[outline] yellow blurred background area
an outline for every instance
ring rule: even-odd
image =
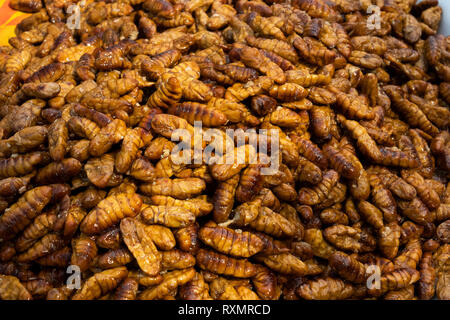
[[[16,25],[23,19],[30,14],[19,12],[14,10],[9,7],[9,0],[0,0],[0,45],[8,45],[8,39],[15,36],[14,30]]]

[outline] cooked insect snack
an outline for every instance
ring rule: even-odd
[[[0,46],[0,300],[279,300],[317,300],[360,299],[411,300],[450,299],[450,37],[438,33],[443,11],[436,0],[87,0],[9,0],[11,8],[28,14],[17,26],[8,46]],[[375,28],[370,11],[376,5],[380,26]],[[74,286],[73,272],[78,271],[78,286]],[[80,12],[80,21],[74,21],[72,12]]]

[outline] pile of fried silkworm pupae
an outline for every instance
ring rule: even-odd
[[[339,299],[450,299],[450,133],[450,40],[437,32],[443,12],[437,0],[282,0],[83,0],[10,0],[10,7],[30,14],[18,24],[9,45],[0,48],[0,299],[117,299],[121,300],[180,299],[254,300]],[[201,122],[203,132],[211,128],[225,136],[228,129],[256,130],[258,139],[279,137],[278,167],[271,175],[261,173],[268,168],[267,157],[247,141],[239,147],[233,138],[231,152],[245,154],[242,163],[181,163],[175,160],[173,133],[181,129],[194,133],[194,121]],[[194,150],[193,136],[186,144]]]

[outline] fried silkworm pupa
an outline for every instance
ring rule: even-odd
[[[376,207],[369,202],[363,200],[359,202],[358,206],[358,210],[361,214],[361,215],[366,221],[368,223],[375,227],[377,229],[378,229],[382,228],[384,224],[383,221],[383,215],[381,211]]]
[[[150,226],[145,226],[145,230],[149,235],[155,244],[158,249],[165,250],[169,250],[173,249],[176,245],[176,241],[174,235],[170,229],[164,226],[158,225],[148,225]],[[182,230],[183,228],[179,229],[177,230]]]
[[[269,268],[281,274],[294,275],[298,276],[306,274],[308,268],[303,261],[294,255],[287,252],[278,254],[257,256],[256,259],[262,262]]]
[[[115,300],[135,300],[137,295],[139,283],[134,279],[132,278],[126,278],[126,279],[122,281],[116,290],[114,297]]]
[[[414,285],[410,285],[410,286],[403,288],[404,289],[390,291],[382,298],[385,300],[413,300],[414,298]]]
[[[161,224],[167,226],[167,227],[178,228],[189,226],[195,222],[195,215],[190,211],[182,207],[170,206],[144,206],[141,212],[141,217],[145,223],[150,224]]]
[[[10,260],[16,254],[16,250],[13,242],[4,242],[0,247],[0,262],[6,262]]]
[[[121,281],[127,277],[128,273],[127,269],[124,267],[117,267],[119,268],[110,269],[97,273],[96,273],[91,277],[86,280],[81,289],[80,289],[73,295],[72,300],[92,300],[100,298],[114,289],[119,285]]]
[[[251,98],[251,110],[260,116],[264,116],[273,111],[274,111],[277,106],[277,101],[273,98],[266,95],[258,95]]]
[[[392,86],[388,86],[384,88],[386,92],[390,97],[395,108],[401,115],[405,117],[407,123],[409,123],[412,127],[416,127],[421,129],[432,136],[436,136],[439,132],[439,129],[432,124],[428,119],[424,113],[417,105],[402,97],[396,88]]]
[[[195,259],[193,255],[184,251],[177,249],[170,250],[161,252],[161,270],[170,270],[183,269],[195,266]]]
[[[56,251],[37,259],[36,261],[39,265],[44,266],[53,267],[66,268],[69,264],[70,266],[70,261],[72,252],[70,248],[69,247],[65,247],[61,249]]]
[[[242,205],[236,209],[235,215],[232,221],[236,226],[245,226],[247,225],[257,231],[262,232],[277,237],[286,236],[290,237],[294,235],[296,231],[296,225],[280,214],[273,211],[267,207],[259,207],[258,203],[247,206]]]
[[[53,162],[38,171],[36,176],[34,179],[37,185],[65,182],[78,174],[81,170],[82,165],[77,159],[71,158],[67,158],[59,162]]]
[[[329,261],[331,268],[337,272],[340,276],[349,281],[355,283],[362,283],[366,281],[366,266],[353,257],[348,255],[343,252],[337,251],[330,256]]]
[[[231,153],[227,153],[223,155],[221,160],[211,166],[211,170],[210,171],[213,178],[219,181],[223,181],[227,180],[233,176],[238,173],[243,169],[250,163],[254,162],[256,158],[256,152],[255,148],[251,145],[245,144],[234,149]]]
[[[157,84],[157,90],[148,98],[147,105],[150,107],[160,107],[166,109],[172,105],[176,104],[181,98],[182,92],[182,88],[179,80],[175,77],[168,73],[164,73],[161,77]]]
[[[207,198],[203,196],[199,196],[195,198],[184,200],[177,199],[167,196],[155,195],[150,198],[152,203],[152,204],[160,206],[177,206],[182,207],[192,212],[196,217],[203,216],[207,214],[213,210],[213,204],[209,202]]]
[[[3,157],[7,157],[14,153],[22,153],[33,150],[43,143],[47,136],[47,128],[43,126],[32,126],[23,129],[17,132],[9,138],[4,140],[0,140],[0,155]]]
[[[394,265],[398,268],[415,268],[419,263],[422,256],[423,252],[420,241],[416,239],[411,239],[406,245],[399,255],[394,259]]]
[[[43,164],[47,164],[49,161],[49,156],[47,152],[34,152],[23,155],[18,155],[17,157],[13,157],[6,159],[0,159],[0,178],[15,177],[25,175],[30,173],[34,170],[37,165]]]
[[[383,157],[378,147],[375,142],[368,134],[365,128],[356,121],[350,120],[346,120],[342,115],[338,115],[337,119],[351,134],[352,138],[353,138],[357,141],[356,143],[359,150],[365,155],[374,161],[380,161]]]
[[[322,210],[320,213],[320,219],[322,223],[330,225],[335,224],[339,224],[348,225],[349,221],[348,217],[345,213],[340,211],[333,208],[329,208]]]
[[[316,165],[314,163],[303,157],[299,157],[299,164],[294,173],[296,180],[303,182],[307,182],[315,185],[319,183],[322,179],[323,178],[321,169]]]
[[[259,252],[263,249],[264,245],[263,241],[257,236],[245,231],[243,232],[238,232],[232,229],[216,226],[218,227],[202,227],[199,231],[199,239],[206,244],[220,252],[238,257],[242,257],[247,258]]]
[[[27,249],[40,238],[52,230],[55,224],[57,217],[55,212],[49,211],[50,212],[43,213],[37,216],[33,221],[23,232],[18,238],[15,246],[18,251],[21,252],[25,251]]]
[[[105,154],[101,156],[89,159],[84,166],[84,168],[87,177],[91,183],[97,187],[101,188],[105,188],[113,175],[114,175],[114,159],[113,155],[109,154]]]
[[[340,225],[334,225],[325,229],[323,232],[325,239],[336,247],[342,250],[348,250],[354,252],[365,252],[372,251],[376,246],[376,240],[371,234],[366,231],[352,227],[348,226]]]
[[[0,296],[1,300],[32,300],[32,296],[29,292],[19,280],[19,279],[13,276],[4,275],[0,275]]]
[[[242,171],[238,186],[236,190],[236,199],[240,202],[250,201],[254,194],[258,194],[263,187],[263,178],[261,175],[261,168],[264,166],[260,164],[250,164],[247,168]]]
[[[255,69],[266,75],[278,84],[282,84],[286,82],[286,78],[282,69],[268,58],[262,54],[260,50],[246,46],[243,46],[239,48],[235,48],[237,53],[241,60],[247,67]]]
[[[17,259],[18,262],[29,262],[50,254],[59,250],[64,246],[64,242],[62,238],[57,234],[53,233],[49,233],[37,241],[33,246],[23,253],[18,256]]]
[[[29,184],[34,175],[33,173],[32,173],[22,177],[11,177],[0,180],[0,196],[4,197],[8,197],[18,195],[16,194],[21,194],[26,191]]]
[[[98,247],[112,250],[113,249],[117,249],[119,248],[122,241],[122,238],[120,233],[120,229],[117,227],[113,227],[112,229],[106,230],[99,235],[96,239],[96,243]]]
[[[416,189],[417,193],[420,198],[430,210],[437,209],[440,205],[440,199],[438,193],[433,189],[428,186],[422,176],[417,172],[406,170],[402,170],[401,175],[403,179],[410,184]]]
[[[305,299],[310,300],[335,300],[346,299],[350,297],[354,294],[355,289],[353,285],[347,283],[340,279],[328,277],[323,278],[319,278],[314,280],[309,280],[305,283],[299,286],[296,291],[299,296]]]
[[[73,250],[71,260],[71,264],[79,267],[82,273],[90,267],[94,260],[97,255],[97,247],[95,241],[90,238],[85,236],[80,236],[82,237],[72,240],[72,246]]]
[[[351,160],[346,158],[344,154],[343,154],[336,148],[331,145],[326,145],[323,149],[325,155],[327,156],[330,166],[344,177],[349,179],[353,179],[357,178],[360,174],[359,169]]]
[[[150,276],[145,273],[141,270],[131,270],[128,275],[131,278],[135,279],[139,284],[140,285],[147,287],[156,285],[160,284],[163,280],[163,279],[162,275],[158,274],[157,276]]]
[[[420,268],[420,279],[418,283],[418,295],[421,300],[428,300],[432,299],[435,294],[435,285],[434,287],[436,276],[436,270],[433,265],[432,260],[432,252],[424,252],[419,266]]]
[[[199,227],[197,223],[196,223],[186,227],[177,229],[174,233],[175,238],[178,245],[182,250],[194,254],[197,252],[200,247],[200,242],[198,238],[198,231]]]
[[[378,245],[381,252],[383,256],[389,259],[392,259],[396,257],[399,249],[401,233],[401,229],[396,222],[392,222],[379,229],[379,236]]]
[[[135,217],[139,212],[142,205],[142,199],[136,194],[126,194],[122,193],[122,194],[113,195],[106,198],[99,202],[97,206],[85,217],[81,224],[80,229],[84,234],[98,234],[119,222],[122,219],[126,217]]]
[[[42,210],[50,201],[52,196],[52,188],[48,186],[41,186],[28,191],[0,217],[0,238],[4,241],[13,238],[16,234],[24,229]]]
[[[248,278],[253,277],[256,273],[256,266],[245,259],[237,259],[233,258],[211,251],[200,249],[196,256],[197,265],[202,269],[216,273],[235,277],[240,278]]]
[[[323,175],[322,181],[312,188],[302,188],[299,192],[299,202],[303,204],[311,205],[315,205],[320,203],[325,199],[332,187],[336,184],[339,177],[338,173],[333,170],[327,170]]]
[[[252,283],[258,295],[261,299],[268,300],[274,300],[278,298],[281,294],[280,286],[277,280],[276,276],[273,272],[266,268],[262,266],[258,268],[256,275],[252,279]]]
[[[184,103],[176,104],[169,108],[168,112],[175,115],[185,119],[193,126],[195,121],[201,121],[204,126],[209,127],[216,127],[224,125],[228,121],[225,115],[221,111],[210,108],[206,105],[194,102],[182,102]]]
[[[99,156],[107,152],[112,146],[114,144],[122,140],[126,134],[126,125],[124,121],[119,119],[115,119],[104,127],[100,129],[96,135],[90,139],[89,149],[89,153],[93,156]]]
[[[67,146],[69,135],[67,125],[65,120],[61,118],[57,119],[49,126],[48,131],[49,149],[49,153],[51,157],[54,161],[61,161],[64,157],[67,151]]]
[[[381,276],[380,283],[380,288],[376,288],[376,286],[374,286],[368,290],[369,294],[374,296],[378,296],[388,291],[394,290],[398,290],[406,287],[416,282],[420,279],[420,274],[417,270],[409,268],[401,268],[385,274]]]
[[[76,116],[71,116],[67,123],[70,130],[70,131],[83,138],[88,138],[86,139],[92,140],[100,131],[100,129],[98,125],[93,121],[87,118]]]
[[[159,195],[170,196],[179,199],[186,199],[197,195],[201,193],[206,187],[205,183],[203,179],[195,178],[174,179],[164,178],[159,178],[151,183],[147,184],[141,184],[140,189],[144,194],[151,196],[155,195]]]
[[[210,284],[210,290],[212,298],[220,300],[258,300],[258,296],[247,286],[247,283],[243,283],[235,280],[228,280],[219,276],[218,278],[212,280]]]
[[[124,173],[128,171],[131,165],[134,160],[138,155],[138,150],[145,145],[141,135],[139,128],[135,129],[128,129],[122,143],[121,149],[116,155],[115,163],[115,167],[118,173]]]
[[[153,276],[158,274],[160,270],[161,254],[158,252],[156,247],[152,240],[146,232],[145,227],[142,223],[132,218],[126,218],[121,221],[120,226],[121,232],[125,243],[136,259],[141,269],[148,274]]]
[[[213,206],[214,204],[213,215],[215,222],[223,222],[227,220],[231,212],[233,207],[235,194],[240,178],[241,177],[237,174],[224,181],[220,182],[214,194],[213,199]]]
[[[117,249],[112,249],[99,256],[97,260],[96,266],[102,269],[108,269],[117,267],[124,266],[134,260],[134,258],[130,251],[126,248],[119,248]]]
[[[164,137],[157,137],[151,141],[150,144],[145,151],[144,154],[148,159],[153,160],[157,160],[161,159],[162,156],[168,156],[172,150],[175,146],[175,145],[176,144],[169,140]]]
[[[179,290],[180,297],[185,300],[211,300],[209,292],[209,285],[205,281],[203,276],[201,273],[197,272],[193,278],[193,279],[188,282],[180,287]]]

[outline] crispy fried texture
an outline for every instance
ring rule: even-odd
[[[72,300],[92,300],[97,299],[103,296],[117,287],[121,281],[127,277],[128,272],[125,267],[119,267],[112,269],[106,270],[95,274],[91,277],[86,280],[81,289],[80,289],[72,296]]]
[[[435,293],[435,287],[434,285],[436,277],[436,271],[433,265],[432,260],[432,252],[425,252],[421,260],[420,265],[420,279],[418,285],[418,295],[421,300],[427,300],[432,299]]]
[[[375,247],[376,243],[375,238],[366,232],[361,232],[361,230],[349,226],[339,225],[335,225],[325,229],[323,233],[325,239],[331,243],[335,246],[343,250],[349,250],[354,252],[358,252],[371,251]]]
[[[47,186],[42,186],[29,190],[14,204],[9,209],[9,210],[0,217],[0,237],[3,241],[8,240],[15,236],[19,232],[25,228],[38,215],[51,199],[52,193],[51,187]]]
[[[382,254],[388,259],[392,259],[396,257],[399,249],[401,233],[401,230],[397,223],[392,222],[382,227],[379,231],[380,235],[380,239],[378,243],[379,248]]]
[[[264,263],[266,266],[272,270],[282,274],[293,275],[300,276],[306,274],[308,268],[303,261],[298,258],[294,255],[290,253],[282,253],[278,254],[271,255],[258,257],[257,259]]]
[[[51,212],[41,214],[36,217],[33,221],[23,232],[17,240],[15,248],[16,247],[17,251],[21,252],[27,249],[41,237],[45,235],[52,230],[55,224],[57,218],[54,212],[50,211]]]
[[[48,163],[49,157],[47,153],[41,152],[33,152],[24,155],[20,155],[16,157],[12,157],[7,159],[0,159],[0,175],[2,178],[19,176],[27,174],[32,172],[37,165],[42,164]]]
[[[323,278],[319,278],[316,280],[310,280],[304,284],[299,286],[296,291],[299,296],[305,299],[310,300],[330,300],[345,299],[351,297],[353,294],[355,289],[352,285],[347,283],[342,280],[334,278],[328,277]]]
[[[260,238],[248,232],[239,233],[229,228],[217,227],[204,227],[199,230],[199,239],[206,244],[217,250],[217,251],[239,257],[249,257],[257,253],[263,249],[264,244]]]
[[[380,287],[378,290],[375,286],[371,289],[368,290],[371,295],[377,296],[391,290],[398,290],[406,287],[418,281],[420,277],[420,273],[417,270],[409,268],[405,268],[401,269],[398,269],[382,276],[380,280]]]
[[[64,182],[75,176],[80,172],[81,168],[81,163],[77,159],[71,158],[67,158],[59,162],[53,162],[38,171],[35,178],[35,182],[40,185],[44,184],[59,183]]]
[[[138,289],[138,283],[135,279],[129,278],[125,278],[127,279],[123,280],[116,290],[114,298],[116,300],[135,300],[137,295]]]
[[[17,261],[22,262],[29,262],[37,259],[52,253],[60,249],[64,246],[64,242],[62,238],[57,234],[51,233],[46,235],[40,239],[31,247],[26,251],[17,257]]]
[[[189,226],[195,222],[195,215],[190,211],[182,207],[174,206],[145,206],[141,212],[141,219],[148,224],[159,224],[164,225],[168,227],[177,228]]]
[[[99,256],[97,261],[96,266],[102,269],[108,269],[117,267],[124,266],[132,261],[133,261],[134,257],[128,249],[124,248],[120,248],[116,249],[112,249]]]
[[[182,299],[187,300],[211,300],[209,292],[209,285],[205,281],[203,276],[201,273],[197,272],[190,282],[188,282],[184,285],[180,287],[179,292]]]
[[[120,224],[120,229],[125,243],[136,259],[141,269],[146,273],[153,276],[159,274],[160,268],[161,254],[157,251],[156,247],[151,238],[147,233],[143,224],[132,218],[124,218]]]
[[[122,146],[120,151],[116,155],[115,165],[116,171],[120,173],[124,173],[128,171],[132,163],[137,156],[140,148],[144,146],[144,142],[141,136],[139,128],[137,129],[130,129],[126,131],[126,134],[122,142]]]
[[[366,266],[354,258],[342,252],[337,251],[330,256],[329,260],[331,268],[337,272],[340,276],[349,281],[355,283],[363,283],[366,279]]]
[[[306,242],[311,246],[313,254],[316,256],[327,259],[337,250],[326,241],[323,236],[321,229],[311,228],[305,231],[305,235],[304,240]]]
[[[94,259],[97,255],[97,247],[95,241],[87,237],[81,237],[74,240],[72,246],[73,250],[71,260],[71,264],[79,267],[82,272],[86,271],[91,265],[93,263]]]
[[[217,222],[223,222],[227,220],[230,214],[233,207],[235,194],[239,181],[239,175],[235,175],[230,178],[224,181],[220,182],[214,194],[213,201],[214,208],[213,213],[214,220]]]
[[[105,127],[101,128],[99,132],[94,136],[90,139],[89,148],[89,153],[93,156],[99,156],[107,152],[112,146],[114,144],[122,140],[126,133],[126,126],[125,122],[119,119],[115,119]]]
[[[299,199],[298,199],[301,204],[311,205],[315,205],[320,203],[326,199],[326,197],[332,188],[337,182],[339,176],[337,172],[333,170],[329,170],[323,174],[323,178],[317,185],[312,188],[302,188],[299,192]]]
[[[197,264],[201,269],[209,271],[216,273],[235,277],[240,278],[248,278],[254,276],[256,273],[256,266],[245,259],[237,259],[233,258],[211,251],[200,249],[196,256]]]
[[[14,196],[18,194],[21,194],[26,191],[27,187],[29,184],[34,175],[33,173],[32,173],[22,177],[11,177],[0,180],[0,195],[4,197]]]
[[[129,300],[144,299],[247,300],[270,299],[382,299],[391,300],[448,298],[448,271],[450,200],[450,151],[449,115],[450,93],[449,40],[438,32],[443,12],[437,0],[361,0],[294,0],[290,1],[154,0],[90,1],[73,6],[71,0],[10,0],[10,8],[30,14],[18,24],[8,46],[0,46],[0,299],[73,299]],[[69,265],[81,267],[81,289],[69,289],[66,285]],[[372,268],[380,269],[381,287],[369,285]],[[380,28],[372,28],[374,21],[374,6],[379,12]],[[74,16],[73,8],[81,14],[79,21]]]
[[[97,234],[116,224],[122,219],[126,217],[133,217],[138,214],[142,205],[142,199],[136,194],[123,194],[114,195],[110,196],[99,202],[97,206],[91,211],[88,214],[82,222],[80,227],[81,231],[87,234]]]
[[[32,297],[30,293],[16,277],[12,276],[4,275],[0,275],[0,296],[2,300],[32,300]]]
[[[200,247],[200,242],[198,238],[198,232],[199,228],[198,224],[193,224],[193,225],[183,228],[178,229],[174,234],[178,245],[184,251],[194,254],[197,252]]]
[[[204,180],[197,178],[183,178],[177,179],[159,178],[150,184],[143,184],[139,187],[143,193],[151,196],[156,195],[170,196],[179,199],[186,199],[199,194],[206,188]]]
[[[161,283],[155,287],[147,289],[137,296],[139,300],[149,300],[160,299],[179,287],[180,286],[187,283],[194,278],[196,272],[194,268],[187,268],[189,269],[177,270],[173,271],[165,274]]]

